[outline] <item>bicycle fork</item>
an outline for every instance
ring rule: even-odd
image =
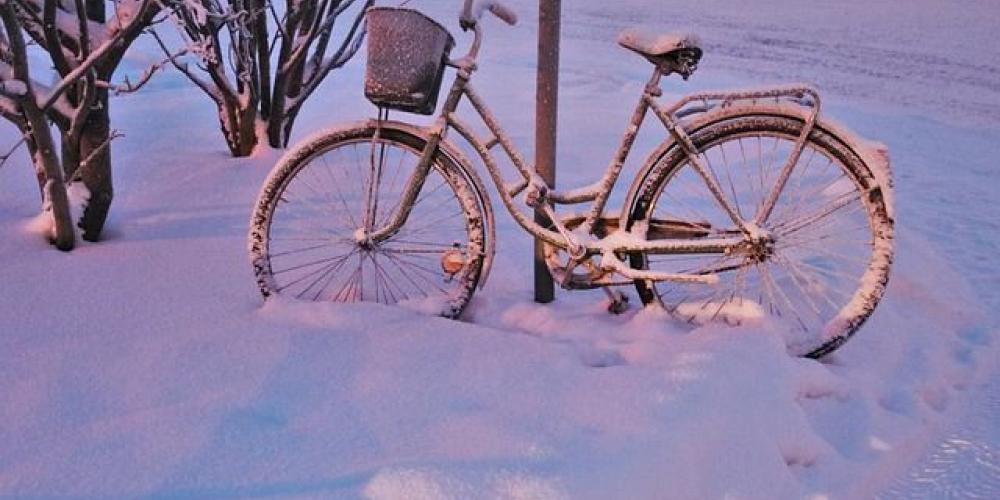
[[[439,115],[429,130],[425,144],[419,161],[413,173],[408,180],[396,212],[384,227],[376,229],[366,224],[364,237],[368,241],[378,244],[395,234],[405,224],[426,180],[433,162],[434,156],[438,149],[444,136],[447,125],[447,115],[457,107],[462,95],[462,85],[454,85],[451,90],[443,106],[445,112]],[[467,71],[460,71],[457,77],[464,83],[471,77]],[[380,115],[379,125],[382,123]]]

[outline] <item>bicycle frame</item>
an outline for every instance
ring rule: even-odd
[[[567,252],[576,264],[596,255],[602,256],[601,267],[632,280],[636,279],[712,283],[717,278],[710,274],[672,274],[633,269],[620,260],[616,254],[639,252],[658,254],[721,254],[731,252],[742,245],[769,237],[760,228],[772,211],[816,121],[820,108],[818,92],[807,86],[779,87],[759,91],[702,93],[690,95],[669,106],[662,106],[657,98],[663,94],[659,85],[664,72],[659,66],[655,68],[636,106],[617,150],[601,179],[593,184],[563,192],[552,189],[525,160],[486,104],[470,84],[482,36],[478,27],[473,27],[475,38],[468,55],[460,59],[448,61],[448,65],[457,69],[457,75],[439,114],[428,130],[428,139],[416,169],[407,182],[399,208],[387,225],[364,236],[377,244],[395,234],[404,224],[430,170],[433,158],[449,129],[453,129],[471,145],[480,157],[509,213],[530,234]],[[706,103],[703,109],[695,109],[694,113],[707,111],[709,101],[721,101],[722,107],[736,100],[791,96],[800,98],[806,95],[812,98],[813,110],[763,206],[752,221],[744,220],[726,197],[719,182],[700,156],[678,116],[686,105],[699,101]],[[691,238],[673,237],[649,239],[648,227],[623,232],[628,214],[622,213],[618,222],[619,232],[598,238],[594,231],[604,215],[606,205],[650,109],[664,126],[706,184],[709,190],[740,232],[739,236]],[[580,227],[572,231],[556,217],[553,204],[579,204],[592,202]],[[467,99],[493,137],[484,141],[455,112],[463,97]],[[491,151],[499,145],[521,175],[515,183],[506,181]],[[525,204],[546,214],[552,225],[551,229],[539,224],[516,204],[514,198],[525,192]]]
[[[479,156],[508,212],[521,227],[542,241],[544,263],[564,289],[604,288],[612,314],[623,312],[628,297],[612,286],[632,285],[644,305],[661,307],[679,320],[695,324],[716,321],[739,325],[763,319],[780,331],[790,353],[817,358],[832,352],[860,328],[885,294],[894,253],[891,172],[886,151],[819,117],[820,98],[813,88],[799,84],[753,91],[694,93],[671,103],[659,103],[663,75],[691,75],[702,53],[694,36],[623,33],[619,44],[643,56],[656,67],[642,89],[616,152],[596,183],[559,192],[546,184],[521,154],[470,82],[482,37],[477,24],[483,6],[511,25],[515,16],[496,1],[483,1],[472,11],[468,0],[459,24],[476,35],[467,55],[445,62],[458,72],[429,127],[388,120],[384,107],[374,119],[319,132],[283,155],[262,185],[251,219],[248,245],[255,278],[262,294],[322,301],[400,304],[458,319],[489,274],[496,246],[494,215],[484,181],[451,132],[464,139]],[[634,171],[619,215],[606,208],[648,114],[652,113],[669,133]],[[390,89],[391,77],[365,82],[375,101],[405,109],[405,101],[380,100],[379,86]],[[556,215],[555,205],[583,204],[573,213]],[[425,92],[437,89],[440,67],[435,67],[433,89],[416,85]],[[415,44],[389,39],[406,52]],[[455,113],[464,99],[473,110]],[[657,126],[645,136],[664,136]]]

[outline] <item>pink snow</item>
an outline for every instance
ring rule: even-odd
[[[553,305],[531,302],[530,240],[499,210],[498,252],[492,278],[473,300],[464,321],[445,320],[403,307],[260,301],[244,245],[253,199],[280,152],[261,148],[251,159],[228,158],[212,105],[175,72],[160,74],[143,92],[113,101],[113,125],[127,134],[113,144],[117,192],[105,240],[64,255],[24,227],[38,212],[37,182],[23,151],[0,169],[0,259],[4,264],[0,305],[0,497],[245,497],[260,496],[401,498],[867,498],[901,476],[952,419],[962,414],[979,383],[996,377],[997,271],[997,212],[988,175],[1000,154],[997,122],[970,129],[989,114],[950,115],[941,96],[949,93],[960,111],[981,105],[974,77],[931,84],[896,67],[897,58],[952,54],[953,45],[988,46],[997,12],[989,2],[970,2],[969,13],[855,0],[808,8],[790,0],[768,0],[756,11],[729,13],[719,1],[683,5],[644,0],[616,3],[592,0],[564,3],[559,187],[587,186],[601,174],[648,75],[649,64],[616,46],[614,35],[637,19],[673,30],[669,19],[697,28],[706,41],[704,62],[690,83],[668,82],[667,98],[696,90],[803,80],[818,82],[827,115],[891,147],[898,191],[897,259],[887,297],[866,326],[835,355],[821,362],[788,357],[783,340],[764,323],[738,328],[678,323],[661,312],[634,307],[622,316],[609,316],[601,292],[561,292]],[[475,82],[518,144],[531,152],[535,1],[509,1],[525,22],[515,29],[488,20],[483,56]],[[364,63],[359,57],[332,78],[303,113],[293,141],[321,128],[372,115],[360,92]],[[838,52],[809,65],[808,42],[833,46],[884,66],[882,77],[847,71]],[[651,121],[643,129],[623,179],[666,134]],[[423,0],[410,6],[425,9],[457,34],[454,0]],[[147,40],[124,69],[135,75],[159,53]],[[12,127],[0,128],[0,150],[18,140]],[[982,67],[997,68],[995,54],[986,54]]]

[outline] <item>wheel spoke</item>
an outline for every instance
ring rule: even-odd
[[[327,242],[322,244],[299,248],[293,250],[289,250],[270,254],[271,258],[295,254],[319,249],[329,247],[335,244],[331,242]]]
[[[694,322],[714,320],[740,324],[744,314],[780,317],[789,328],[788,341],[800,355],[823,352],[851,331],[828,331],[828,325],[854,329],[861,321],[832,321],[836,318],[868,313],[847,308],[858,292],[879,299],[891,254],[878,257],[877,248],[884,249],[882,224],[889,224],[869,207],[883,202],[865,198],[866,167],[826,132],[812,133],[796,158],[762,232],[764,238],[749,238],[729,255],[695,254],[639,254],[632,257],[634,267],[665,273],[712,274],[720,279],[716,285],[641,281],[636,284],[645,300],[655,300],[679,319]],[[738,216],[752,218],[760,211],[796,149],[802,123],[780,117],[736,117],[696,132],[692,137],[709,176],[719,183]],[[703,221],[711,225],[711,234],[723,234],[732,224],[708,191],[696,183],[700,180],[683,151],[669,149],[660,160],[671,163],[644,170],[648,175],[626,208],[636,221],[661,217]]]
[[[295,285],[320,273],[324,273],[328,270],[337,270],[354,252],[353,251],[345,255],[326,260],[323,264],[327,264],[319,269],[315,269],[301,276],[278,287],[279,292]],[[272,274],[278,274],[281,272],[276,272]]]
[[[306,300],[346,302],[369,301],[392,304],[418,297],[445,297],[451,305],[447,314],[459,313],[474,289],[485,253],[471,253],[468,249],[485,241],[484,226],[471,221],[482,221],[481,204],[466,176],[458,175],[449,159],[436,159],[432,165],[402,227],[385,242],[369,242],[356,239],[355,233],[367,221],[383,228],[399,210],[405,190],[417,167],[423,146],[405,133],[386,128],[378,139],[372,140],[371,129],[360,129],[350,138],[318,147],[317,152],[288,154],[304,160],[284,169],[284,177],[273,179],[261,196],[273,202],[258,203],[256,219],[266,220],[263,256],[269,264],[256,270],[268,277],[260,282],[272,292]],[[465,259],[459,276],[447,275],[438,267],[448,251],[460,251]]]

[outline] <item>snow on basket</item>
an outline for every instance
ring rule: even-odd
[[[454,40],[444,27],[420,12],[410,9],[378,7],[367,10],[366,19],[368,30],[368,57],[365,82],[365,95],[375,106],[428,115],[434,112],[447,56],[454,45]]]

